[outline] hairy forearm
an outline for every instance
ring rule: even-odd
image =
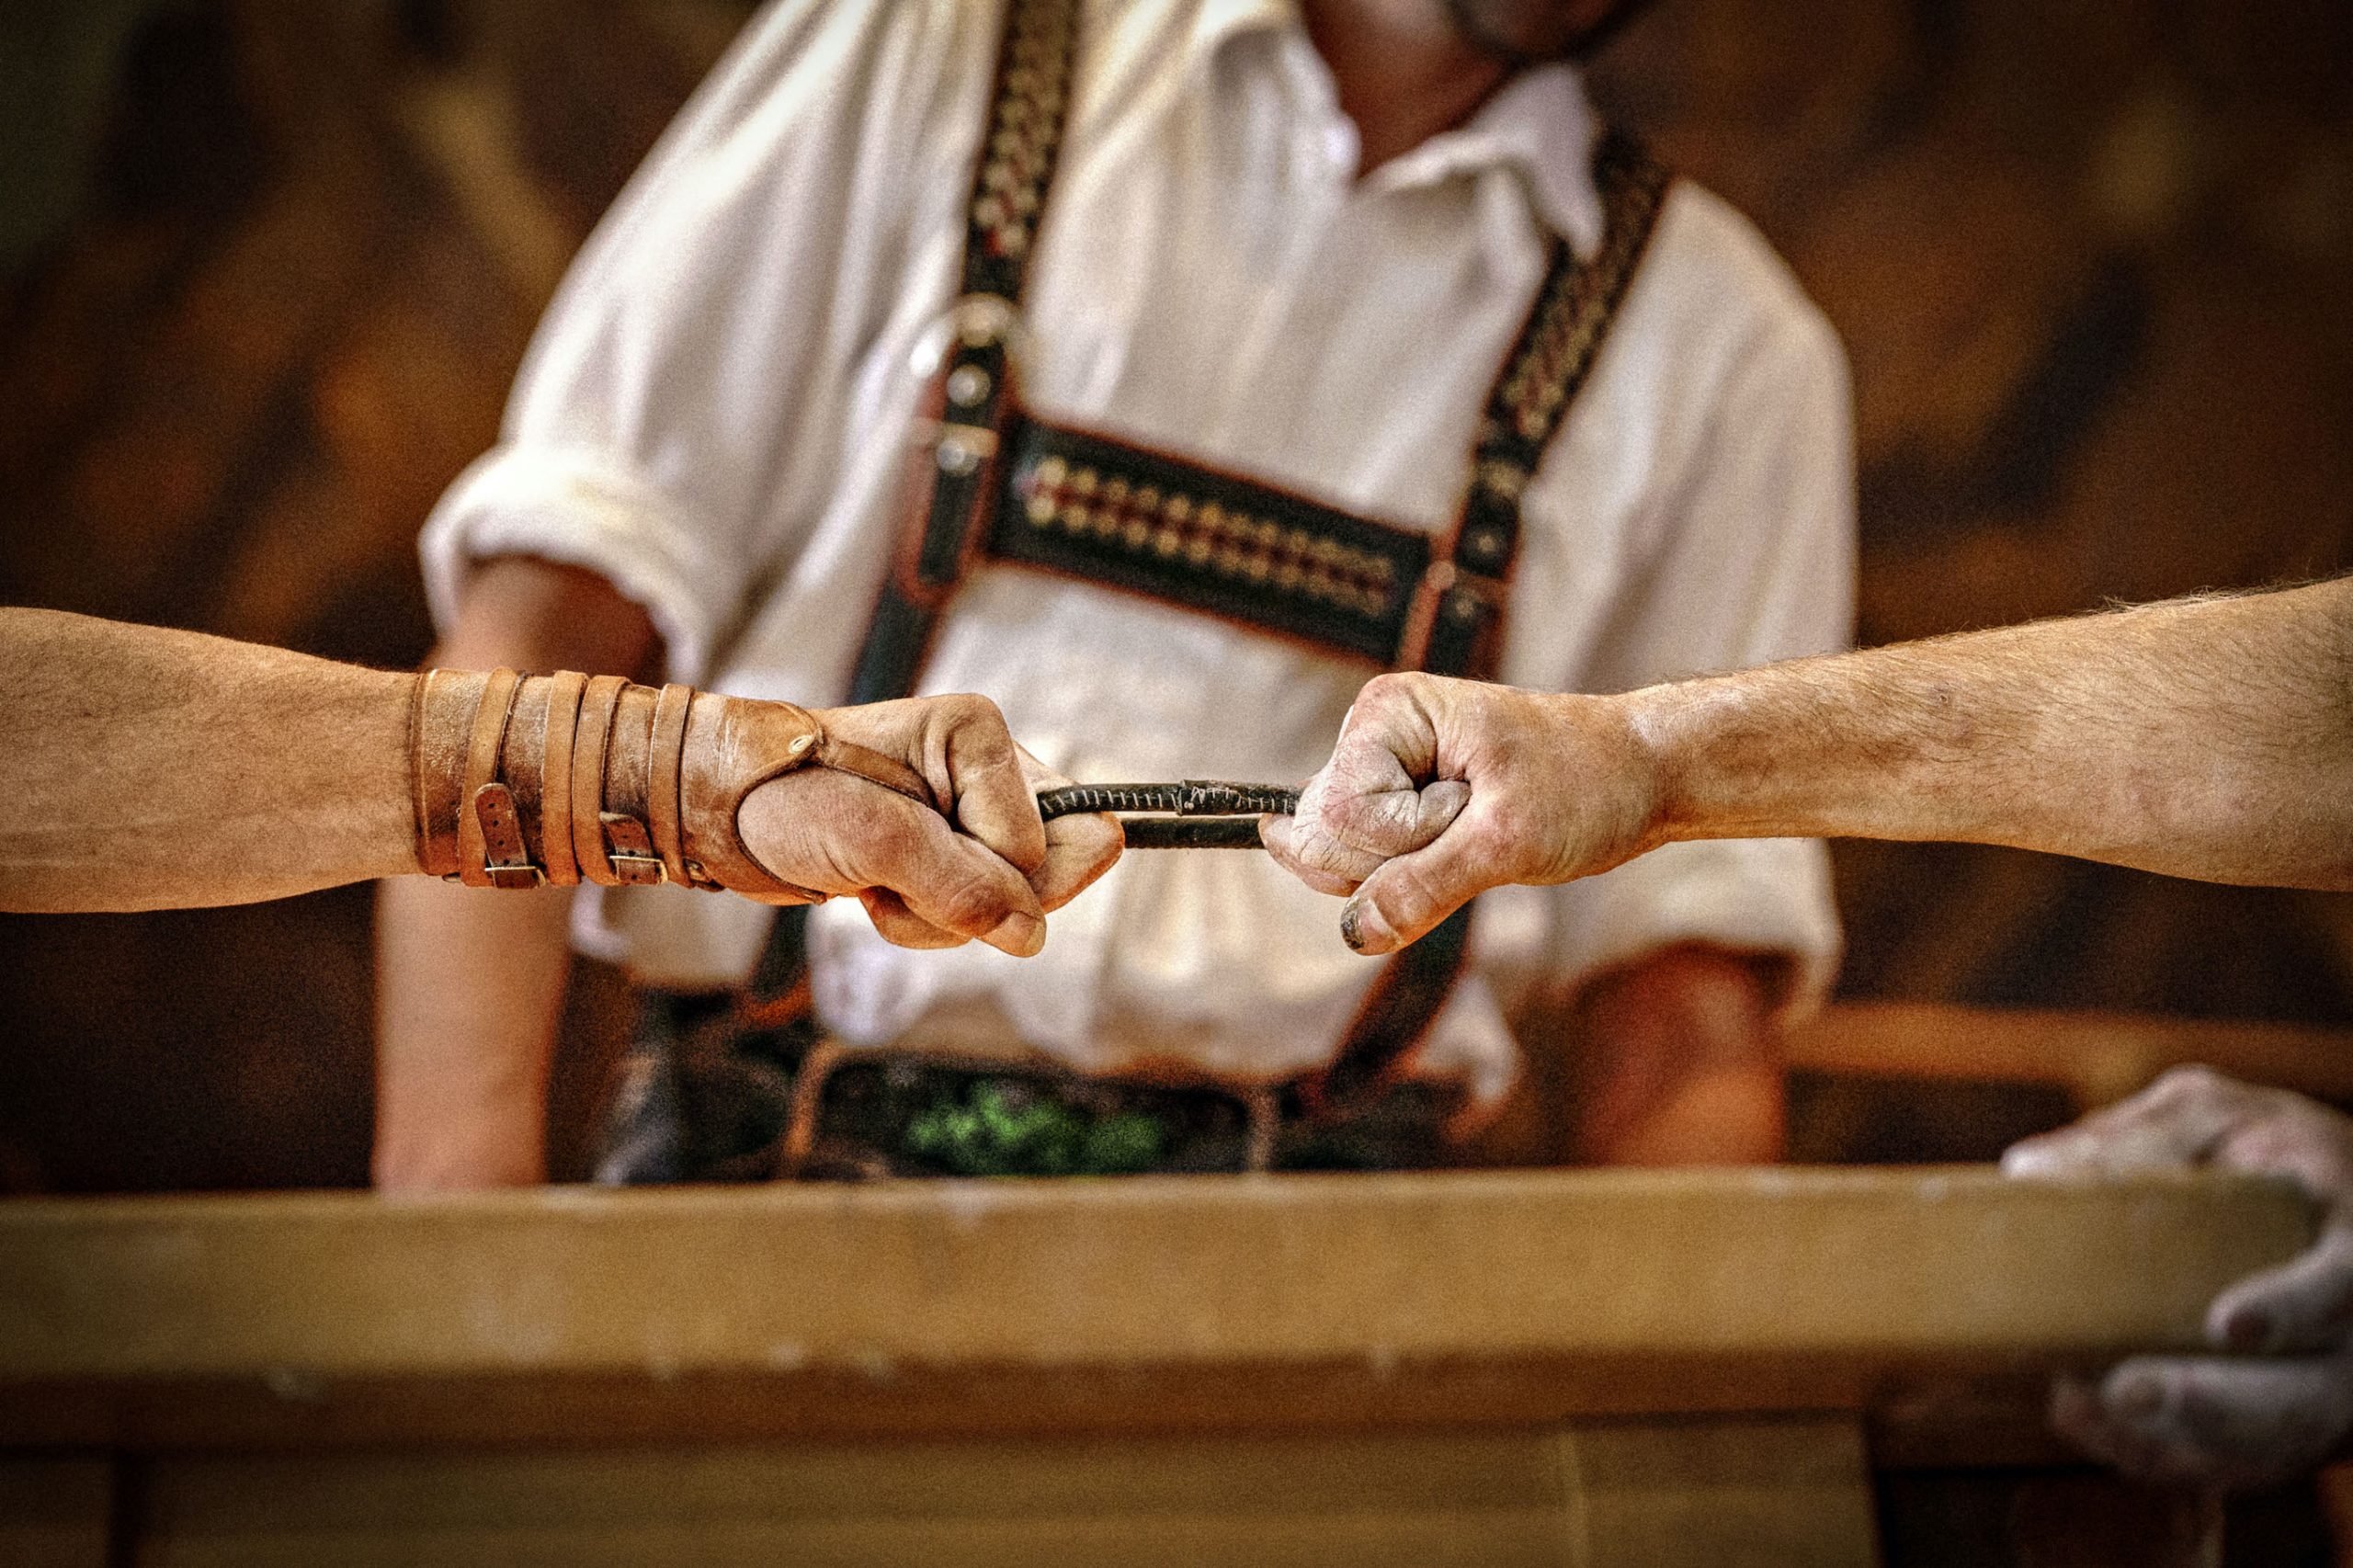
[[[1988,842],[2075,855],[2211,881],[2353,888],[2353,579],[2280,593],[2170,603],[1794,663],[1631,694],[1621,699],[1634,733],[1658,763],[1657,842],[1706,837],[1809,835]]]
[[[0,788],[14,820],[0,847],[0,907],[21,911],[159,908],[256,901],[416,869],[408,768],[412,676],[366,670],[286,652],[189,633],[33,609],[0,608]]]

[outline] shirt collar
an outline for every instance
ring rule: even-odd
[[[1578,256],[1588,258],[1599,248],[1606,219],[1590,168],[1599,127],[1578,71],[1567,62],[1555,62],[1521,71],[1461,126],[1431,138],[1373,173],[1369,187],[1386,191],[1421,188],[1499,167],[1517,175],[1537,217],[1551,230],[1567,239]],[[1190,40],[1193,67],[1205,77],[1208,62],[1232,41],[1245,35],[1289,28],[1299,32],[1298,43],[1310,54],[1297,0],[1199,0]]]

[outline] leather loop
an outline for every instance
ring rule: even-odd
[[[412,772],[419,868],[426,874],[445,877],[455,873],[459,865],[456,834],[464,754],[453,746],[454,738],[441,722],[444,706],[452,699],[444,691],[453,674],[435,667],[423,673],[415,689],[412,723]]]
[[[627,679],[618,676],[597,676],[588,680],[581,704],[571,767],[571,822],[574,853],[582,878],[597,885],[616,886],[621,881],[608,857],[606,829],[602,820],[605,771],[613,722]]]
[[[543,728],[544,745],[541,779],[540,838],[545,879],[551,885],[572,886],[581,881],[573,834],[574,750],[582,701],[589,678],[582,673],[560,672],[552,678]]]
[[[686,886],[693,881],[687,869],[681,824],[680,770],[690,708],[696,695],[690,687],[674,683],[663,686],[654,704],[647,776],[646,819],[654,852],[660,858],[669,880]]]
[[[507,722],[521,678],[515,670],[503,667],[490,673],[475,713],[460,789],[460,801],[469,804],[458,814],[458,873],[468,886],[493,886],[487,866],[483,827],[478,815],[471,807],[480,790],[494,780]]]
[[[683,851],[691,886],[725,888],[768,903],[791,904],[821,902],[827,894],[783,881],[762,864],[741,841],[738,819],[744,801],[754,789],[778,777],[817,762],[828,744],[823,725],[813,713],[790,703],[702,694],[695,703],[679,765]],[[909,778],[893,776],[891,760],[858,747],[894,790],[904,790]]]
[[[426,671],[414,677],[407,722],[407,752],[410,768],[410,793],[413,819],[413,851],[420,870],[431,869],[431,835],[422,744],[426,700],[432,672]]]
[[[938,811],[939,804],[926,779],[913,768],[882,754],[822,732],[814,750],[814,761],[828,768],[855,775],[902,795],[927,808]]]

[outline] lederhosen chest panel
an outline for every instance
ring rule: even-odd
[[[1520,528],[1520,498],[1587,375],[1646,245],[1668,181],[1631,140],[1605,136],[1594,162],[1608,220],[1600,253],[1580,264],[1564,239],[1552,241],[1544,280],[1486,401],[1456,522],[1439,536],[1344,513],[1307,496],[1028,413],[1019,398],[1017,345],[1021,291],[1045,210],[1074,83],[1078,0],[1011,0],[970,206],[961,298],[943,323],[944,356],[919,414],[907,522],[859,659],[850,700],[879,701],[913,693],[941,616],[963,579],[983,562],[1062,574],[1209,614],[1374,666],[1489,679],[1495,672]],[[1469,907],[1388,964],[1318,1090],[1341,1095],[1377,1075],[1417,1041],[1460,970],[1466,949]]]

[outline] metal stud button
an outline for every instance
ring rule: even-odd
[[[958,406],[970,407],[980,403],[987,398],[993,389],[993,380],[986,370],[976,365],[962,365],[950,373],[945,385],[949,401]]]

